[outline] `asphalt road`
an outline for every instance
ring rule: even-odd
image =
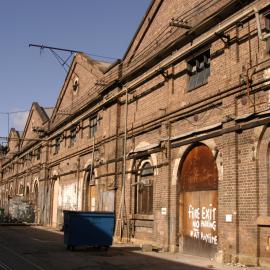
[[[58,232],[49,231],[38,227],[22,226],[0,226],[0,270],[54,270],[58,269],[65,270],[73,269],[80,270],[90,269],[99,270],[114,270],[112,269],[123,270],[136,269],[148,270],[152,269],[157,270],[202,270],[215,268],[213,264],[208,265],[208,261],[204,260],[188,258],[184,261],[179,261],[179,255],[165,255],[164,253],[146,252],[142,252],[139,248],[132,246],[115,245],[107,251],[94,249],[88,247],[78,248],[74,251],[70,251],[66,249],[63,243],[63,234]]]

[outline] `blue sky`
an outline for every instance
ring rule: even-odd
[[[38,0],[1,0],[0,5],[0,88],[1,93],[0,102],[0,136],[7,136],[7,114],[2,113],[29,110],[33,101],[37,101],[43,106],[54,106],[65,76],[65,71],[49,51],[28,47],[28,43],[40,44],[83,51],[89,53],[117,58],[122,58],[141,21],[144,14],[151,1],[147,0],[50,0],[43,1]],[[26,113],[10,113],[10,127],[14,126],[18,129],[22,129]],[[62,54],[62,58],[69,55]]]

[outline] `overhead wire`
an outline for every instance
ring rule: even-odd
[[[173,31],[171,26],[168,24],[162,28],[156,35],[154,39],[150,42],[146,43],[145,47],[137,54],[134,58],[132,62],[132,66],[136,64],[143,59],[144,61],[145,59],[145,54],[151,50],[152,50],[154,46],[158,46],[156,45],[163,40],[166,40],[167,35],[172,35],[178,30],[176,29]],[[202,9],[203,11],[215,4],[219,0],[209,0],[207,1],[201,2],[197,5],[196,6],[184,11],[180,14],[179,15],[178,13],[176,18],[181,19],[188,20],[195,14],[197,14],[198,10],[198,9]],[[50,50],[51,52],[64,69],[66,71],[65,65],[69,67],[70,67],[67,63],[68,59],[64,60],[61,56],[51,49]],[[116,59],[116,58],[105,56],[100,55],[96,54],[86,53],[84,54],[110,59]],[[74,106],[75,107],[81,104],[85,99],[86,94],[83,99],[82,97],[79,99],[75,101],[77,102],[73,104]],[[92,90],[96,89],[102,89],[102,87],[97,88],[96,86],[95,86],[91,88]],[[126,63],[123,68],[123,69],[128,67]],[[118,70],[115,70],[114,74],[118,73]],[[110,77],[114,76],[110,73]],[[130,66],[127,68],[131,68],[131,66]],[[89,96],[89,94],[86,95]],[[70,55],[69,58],[71,57]]]
[[[167,36],[173,36],[178,29],[171,30],[173,29],[169,24],[165,25],[160,31],[159,30],[153,39],[151,39],[151,42],[146,43],[145,47],[136,54],[136,57],[132,57],[132,62],[129,61],[123,65],[123,72],[125,72],[125,68],[130,69],[141,61],[145,61],[147,56],[157,48],[164,40],[168,40]],[[201,2],[196,6],[190,9],[183,12],[179,15],[177,15],[177,19],[183,18],[187,20],[191,19],[191,15],[196,14],[198,8],[202,8],[204,12],[206,10],[220,0],[209,0],[207,1]],[[114,74],[117,74],[117,71],[115,71]],[[111,73],[110,76],[112,76]]]
[[[120,58],[111,57],[102,55],[94,54],[88,52],[84,52],[85,54],[92,57],[96,57],[105,59],[116,60]]]
[[[155,38],[150,42],[148,42],[142,51],[140,51],[132,61],[132,63],[125,63],[123,66],[123,70],[132,68],[133,66],[137,64],[141,61],[145,61],[145,55],[149,50],[153,50],[153,46],[157,46],[157,41],[161,40],[165,40],[167,39],[167,35],[172,35],[178,30],[170,31],[172,30],[167,31],[168,29],[172,29],[172,27],[168,24],[162,28],[157,34]],[[183,18],[187,20],[191,18],[192,15],[196,14],[198,8],[201,8],[203,11],[215,4],[215,3],[219,1],[220,0],[209,0],[206,2],[200,2],[199,5],[188,10],[183,12],[175,18]],[[90,96],[87,94],[82,97],[76,100],[76,102],[72,102],[75,110],[75,107],[80,105],[84,102],[86,102],[85,99],[86,96]],[[110,82],[105,79],[111,78],[118,74],[118,70],[113,71],[115,72],[109,74],[109,77],[105,75],[104,79],[108,85],[109,83]],[[95,90],[98,90],[103,88],[101,87],[97,88],[96,86],[89,88],[90,92],[95,92]]]
[[[151,42],[150,42],[138,53],[136,58],[131,62],[136,63],[135,59],[143,59],[146,52],[153,49],[154,46],[157,46],[157,44],[156,44],[158,40],[161,42],[161,40],[164,36],[164,40],[166,40],[165,36],[162,33],[169,29],[172,29],[172,27],[168,24],[162,28],[156,35]],[[196,14],[197,14],[198,7],[199,9],[201,5],[194,7],[191,9],[182,13],[175,18],[177,19],[191,20],[191,15]],[[203,11],[204,11],[220,0],[210,0],[207,2],[202,2],[205,4],[201,7],[204,7]],[[178,29],[173,30],[175,31],[170,31],[170,30],[164,34],[172,33],[170,34],[173,35]],[[189,12],[191,14],[188,16]],[[211,4],[209,7],[208,4]],[[212,1],[212,5],[211,3]],[[140,56],[141,54],[141,58]]]

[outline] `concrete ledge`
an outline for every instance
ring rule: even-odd
[[[270,227],[270,216],[259,216],[256,221],[257,225],[260,226],[265,226],[269,227],[268,226]]]
[[[248,267],[254,266],[258,266],[258,258],[253,256],[242,255],[238,255],[238,257],[239,263],[244,265]]]
[[[270,258],[260,258],[259,262],[261,267],[263,267],[269,269],[270,269]]]

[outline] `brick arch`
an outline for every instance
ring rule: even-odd
[[[257,134],[257,138],[256,158],[258,174],[259,200],[259,215],[270,215],[270,159],[270,126],[265,126],[255,130],[255,137]],[[264,203],[266,198],[267,203]]]
[[[218,172],[216,164],[215,157],[212,152],[210,148],[206,145],[202,143],[196,143],[187,148],[187,149],[183,156],[182,161],[180,164],[178,172],[178,180],[180,185],[184,190],[188,190],[191,184],[194,185],[194,184],[201,189],[209,189],[209,179],[213,181],[212,176],[209,178],[209,170],[212,175],[214,175],[214,182],[211,181],[211,185],[214,185],[216,190],[219,187],[217,186],[218,180]],[[192,164],[191,162],[188,163],[186,162],[189,156],[195,152],[196,154],[196,158],[192,160]],[[187,174],[183,175],[183,170],[185,170]],[[200,177],[198,177],[198,173],[200,173]],[[196,182],[193,182],[195,177]],[[198,170],[199,167],[199,172]]]
[[[150,144],[150,143],[146,141],[143,141],[139,143],[134,147],[135,151],[140,148],[149,146]],[[151,164],[156,167],[158,162],[157,159],[157,154],[154,153],[150,155]],[[133,160],[127,161],[127,171],[131,171],[134,167],[135,163],[135,159],[131,159]],[[127,180],[131,181],[131,174],[128,174],[127,176]],[[158,168],[155,168],[154,170],[154,174],[157,175],[158,173]]]
[[[182,162],[185,156],[194,145],[195,144],[190,144],[192,145],[185,145],[180,147],[178,151],[178,157],[174,160],[174,164],[172,164],[173,169],[172,176],[172,180],[171,185],[176,187],[178,178],[178,172]],[[221,149],[218,148],[216,143],[214,139],[209,139],[201,142],[201,143],[205,145],[211,150],[213,155],[216,159],[216,161],[218,172],[218,179],[219,181],[223,179],[223,169],[222,162]]]
[[[214,255],[217,251],[218,237],[217,225],[218,202],[218,170],[216,160],[218,153],[217,147],[213,144],[209,146],[201,142],[197,142],[187,147],[183,153],[180,161],[177,173],[176,196],[176,216],[178,221],[177,228],[177,233],[179,233],[179,250],[182,252],[210,257]],[[202,225],[205,221],[202,214],[205,209],[209,209],[206,211],[214,213],[208,216],[209,219],[207,224],[213,224],[211,228],[206,225]],[[194,212],[199,213],[198,217]]]
[[[178,240],[178,225],[179,227],[178,220],[178,202],[179,198],[177,194],[178,194],[179,185],[178,185],[178,173],[185,156],[194,145],[195,144],[186,145],[179,147],[177,157],[172,162],[172,168],[171,191],[171,198],[172,212],[170,221],[171,225],[171,229],[170,244],[170,251],[174,251],[178,250],[178,245],[181,244]],[[221,182],[223,178],[222,152],[222,149],[218,147],[214,139],[209,139],[200,142],[207,146],[208,146],[212,153],[215,158],[218,171],[218,182]]]

